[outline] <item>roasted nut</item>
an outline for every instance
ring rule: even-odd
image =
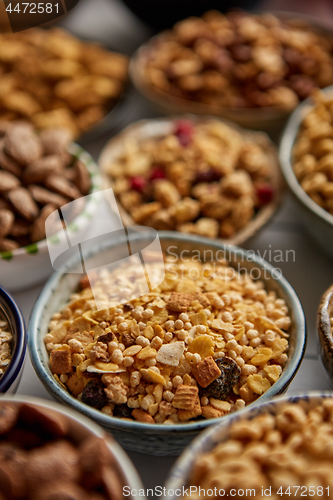
[[[7,196],[15,211],[20,215],[29,221],[33,221],[39,214],[39,210],[37,205],[33,199],[29,191],[23,187],[19,187],[8,192]]]
[[[42,154],[42,147],[39,139],[29,128],[24,125],[17,125],[8,130],[4,139],[5,150],[7,154],[21,165],[25,166],[39,159]]]
[[[7,236],[10,232],[12,228],[14,221],[15,218],[13,214],[10,210],[6,209],[0,209],[0,239],[1,239]]]

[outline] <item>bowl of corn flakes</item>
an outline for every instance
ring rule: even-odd
[[[108,429],[125,448],[155,455],[176,455],[202,429],[249,405],[268,400],[285,390],[294,376],[301,361],[305,345],[305,321],[301,305],[292,287],[274,268],[248,251],[195,236],[185,236],[172,232],[158,233],[163,254],[149,253],[151,230],[105,242],[88,253],[86,261],[89,279],[73,273],[78,262],[71,260],[47,282],[32,312],[29,328],[29,346],[32,362],[38,376],[52,396],[93,419]],[[155,286],[147,287],[147,275],[154,280]],[[123,260],[130,247],[131,256]]]
[[[333,112],[333,87],[329,87],[315,94],[313,98],[308,99],[296,109],[289,119],[283,134],[280,145],[280,163],[286,181],[299,206],[303,224],[309,234],[328,257],[333,258],[333,143],[331,131],[331,123]]]
[[[166,499],[173,500],[180,497],[198,499],[206,494],[213,498],[232,496],[239,498],[246,495],[256,499],[266,496],[277,498],[281,495],[293,495],[297,498],[307,495],[317,497],[329,495],[333,484],[330,472],[332,465],[332,455],[330,451],[332,444],[332,433],[333,398],[331,393],[314,391],[290,397],[284,396],[245,410],[199,435],[177,461],[170,473],[165,485]],[[179,491],[184,493],[177,496]]]
[[[278,208],[282,197],[283,183],[275,147],[265,133],[248,131],[213,117],[202,117],[190,115],[143,120],[129,126],[109,141],[102,152],[99,160],[106,184],[112,187],[122,210],[123,219],[126,224],[149,226],[157,230],[171,230],[215,239],[219,238],[231,244],[240,245],[260,231],[270,220]]]
[[[7,393],[15,393],[21,378],[25,359],[27,344],[27,337],[25,323],[21,312],[17,305],[12,298],[4,289],[0,287],[0,394]]]

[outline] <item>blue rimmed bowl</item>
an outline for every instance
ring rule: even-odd
[[[188,483],[191,471],[197,458],[201,455],[214,449],[220,443],[228,441],[231,425],[240,419],[251,420],[261,414],[268,413],[273,415],[277,414],[281,407],[287,403],[300,403],[308,410],[316,407],[320,405],[324,399],[333,397],[333,393],[316,391],[312,391],[289,397],[286,396],[275,398],[270,402],[263,402],[255,407],[248,407],[234,414],[228,419],[200,434],[182,454],[172,468],[164,484],[166,493],[164,498],[167,500],[175,500],[179,497],[178,492],[185,488]],[[246,489],[246,484],[243,488]]]
[[[35,243],[12,251],[0,252],[0,285],[11,292],[16,292],[41,283],[47,279],[53,271],[49,255],[47,239]],[[77,144],[71,144],[69,147],[69,153],[74,157],[78,159],[86,166],[91,178],[92,184],[90,194],[94,193],[102,189],[102,182],[98,167],[91,156]],[[82,212],[76,217],[68,227],[68,231],[72,231],[76,233],[85,232],[96,209],[98,200],[93,197],[89,197]],[[49,243],[53,245],[60,245],[66,235],[62,234],[51,238]]]
[[[12,355],[11,360],[4,374],[0,379],[0,394],[7,393],[15,393],[20,381],[23,369],[27,346],[27,336],[24,319],[20,310],[12,298],[4,289],[0,287],[0,320],[2,315],[7,321],[13,337],[12,346]]]
[[[49,359],[43,340],[47,332],[52,315],[63,307],[72,293],[78,289],[80,274],[72,274],[80,261],[73,259],[64,264],[60,272],[54,274],[47,283],[41,293],[32,312],[29,325],[29,350],[33,366],[41,381],[53,397],[96,421],[111,432],[124,448],[154,455],[178,455],[200,431],[220,420],[204,420],[191,423],[170,425],[147,424],[123,420],[103,414],[99,411],[84,404],[70,395],[55,380],[50,370]],[[286,279],[276,273],[276,269],[253,253],[231,245],[226,245],[196,236],[184,235],[173,232],[161,231],[159,234],[162,250],[171,256],[175,253],[188,257],[190,252],[217,260],[225,256],[233,267],[240,266],[250,272],[255,269],[265,283],[268,290],[275,290],[280,298],[285,299],[290,311],[292,322],[289,344],[289,358],[279,380],[251,406],[255,405],[285,391],[295,375],[303,358],[306,341],[306,329],[304,313],[300,302],[295,292]],[[115,238],[91,249],[87,260],[90,270],[109,262],[115,262],[123,257],[128,250],[126,238]],[[145,242],[150,242],[150,231],[131,235],[131,249],[144,246]],[[230,416],[220,417],[226,422]]]

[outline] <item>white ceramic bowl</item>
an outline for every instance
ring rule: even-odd
[[[44,340],[52,315],[63,307],[72,293],[78,289],[80,274],[71,273],[79,263],[73,258],[63,266],[61,273],[55,273],[46,284],[33,309],[28,327],[29,349],[32,363],[37,374],[41,381],[54,398],[93,419],[111,432],[124,448],[153,455],[178,455],[197,433],[221,420],[228,421],[229,415],[212,420],[202,420],[184,424],[165,425],[161,424],[146,424],[135,421],[128,421],[109,416],[83,403],[69,394],[55,380],[49,367],[49,355],[45,347]],[[193,251],[221,259],[221,252],[236,269],[239,264],[249,272],[253,269],[259,270],[262,279],[266,284],[268,290],[275,290],[279,296],[285,300],[290,310],[292,321],[289,345],[289,358],[280,378],[270,389],[251,405],[255,405],[285,391],[295,375],[303,357],[306,342],[305,321],[303,310],[297,295],[289,283],[282,277],[276,280],[273,267],[262,259],[232,245],[226,245],[196,236],[187,236],[174,232],[159,232],[162,251],[185,252]],[[91,270],[109,262],[116,262],[123,257],[127,248],[127,240],[119,238],[91,250],[85,261]],[[131,249],[146,246],[150,240],[150,234],[142,233],[131,238]]]
[[[121,475],[125,486],[129,486],[131,490],[138,490],[143,489],[143,485],[139,476],[130,459],[123,450],[114,440],[110,435],[105,433],[103,429],[87,418],[58,404],[44,400],[27,396],[6,396],[0,398],[0,402],[10,402],[16,404],[24,403],[62,415],[69,423],[69,436],[77,446],[86,439],[93,436],[104,439],[114,459],[115,467]]]
[[[11,292],[16,292],[41,283],[47,279],[53,271],[49,255],[47,240],[45,239],[36,243],[8,252],[0,252],[0,285]],[[92,184],[91,193],[101,190],[101,180],[97,166],[91,156],[76,144],[71,144],[69,148],[69,152],[85,164],[91,177]],[[74,219],[67,229],[76,233],[85,231],[96,208],[96,200],[90,198],[81,214]],[[65,235],[59,235],[59,237],[52,238],[53,244],[56,245],[60,244]]]
[[[250,420],[261,414],[268,412],[274,415],[282,405],[288,402],[293,403],[301,402],[308,408],[315,407],[321,403],[323,399],[333,396],[333,393],[312,391],[311,392],[289,397],[285,396],[273,399],[273,401],[260,404],[253,408],[247,408],[239,412],[232,415],[228,421],[223,421],[218,425],[206,430],[197,437],[183,453],[175,463],[168,476],[165,484],[166,494],[164,498],[167,500],[177,500],[178,497],[177,492],[187,485],[192,468],[197,458],[202,454],[211,451],[218,443],[227,441],[231,424],[236,421],[242,418]],[[246,484],[243,488],[246,489]]]

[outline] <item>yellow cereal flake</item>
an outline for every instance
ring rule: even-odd
[[[251,363],[256,366],[260,365],[265,364],[272,358],[273,352],[270,348],[264,347],[259,347],[255,356],[251,359]]]
[[[247,383],[250,389],[256,394],[260,395],[266,392],[271,386],[270,382],[267,378],[263,378],[262,376],[258,374],[253,374],[255,375],[249,375],[247,378]]]
[[[82,314],[82,317],[91,323],[97,325],[99,325],[99,322],[92,318],[92,311],[86,311],[86,312]]]
[[[268,365],[263,368],[264,371],[267,375],[268,380],[273,384],[274,383],[278,380],[282,372],[282,367],[279,365]]]
[[[146,346],[136,355],[137,359],[146,360],[146,359],[155,358],[157,354],[157,352],[155,349],[148,346]]]
[[[225,412],[229,412],[231,408],[231,404],[229,402],[220,400],[214,398],[210,398],[209,401],[212,406],[216,409]]]
[[[138,345],[134,345],[129,347],[123,351],[123,356],[134,356],[138,354],[142,349],[142,346]]]
[[[143,335],[150,340],[152,340],[155,335],[154,329],[153,329],[151,325],[149,325],[145,327],[143,331]]]
[[[282,338],[275,341],[273,346],[272,347],[273,350],[272,359],[274,359],[284,352],[288,347],[288,342],[287,340]]]
[[[199,311],[198,313],[190,315],[190,320],[193,326],[194,325],[201,325],[199,324],[207,325],[207,318],[206,314],[202,311]]]
[[[160,385],[165,386],[166,384],[165,378],[160,374],[150,368],[146,369],[141,367],[140,372],[142,376],[142,377],[146,382],[151,383],[162,384]]]
[[[207,335],[200,335],[194,339],[191,343],[188,349],[189,352],[194,353],[198,353],[201,357],[201,359],[203,359],[210,356],[213,356],[214,352],[214,344],[211,338]]]
[[[67,329],[63,326],[61,326],[53,330],[48,334],[52,336],[52,343],[57,344],[62,342],[65,338],[67,333]]]
[[[178,293],[195,294],[199,291],[201,291],[199,289],[193,280],[189,279],[186,279],[179,281],[176,290]]]
[[[120,368],[118,364],[112,363],[105,363],[98,361],[97,360],[94,364],[95,367],[99,370],[101,370],[107,372],[118,372]]]
[[[229,333],[232,333],[234,330],[234,326],[230,323],[223,322],[222,319],[214,319],[212,322],[212,328],[216,329],[217,330]]]

